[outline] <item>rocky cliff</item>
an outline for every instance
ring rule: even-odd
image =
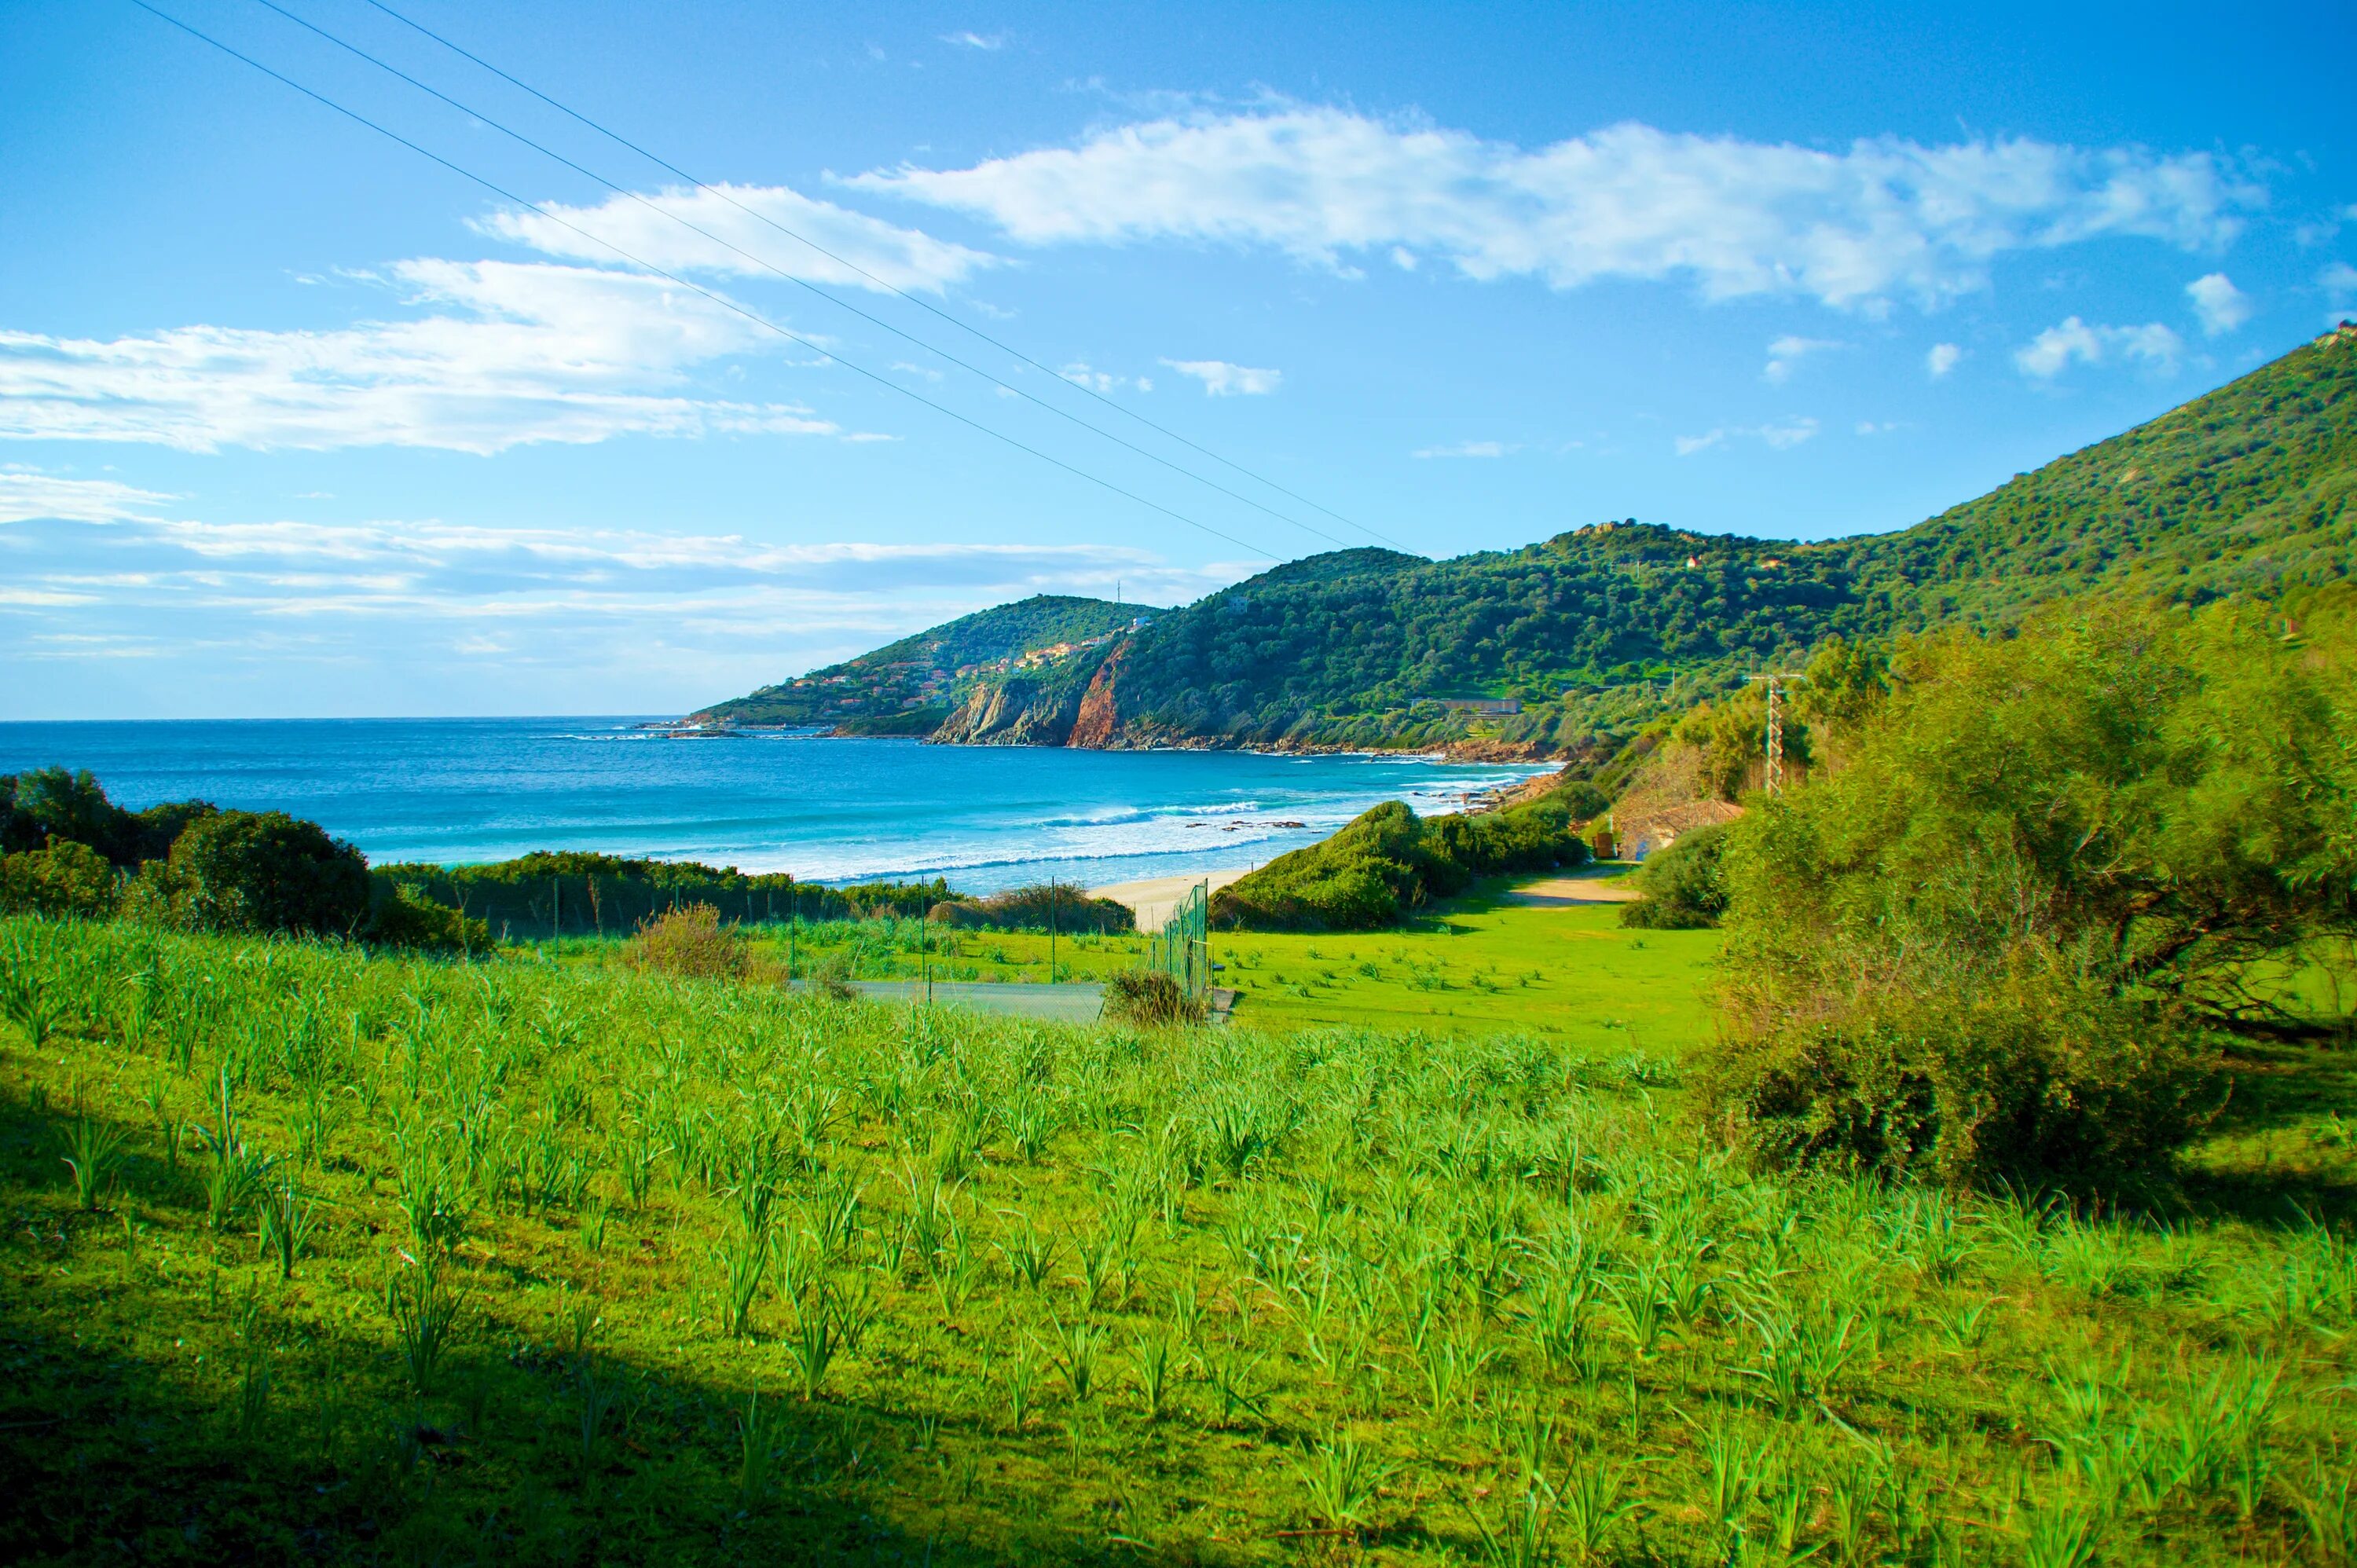
[[[1070,742],[1087,689],[1076,683],[1013,677],[999,683],[979,686],[931,737],[933,743],[950,744],[1061,746]]]
[[[1106,749],[1116,746],[1122,728],[1117,699],[1118,672],[1127,645],[1125,641],[1116,646],[1092,676],[1081,701],[1067,743],[1076,747]]]

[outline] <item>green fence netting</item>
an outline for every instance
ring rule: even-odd
[[[1211,972],[1208,937],[1209,883],[1199,883],[1182,898],[1159,933],[1149,937],[1147,968],[1167,972],[1178,981],[1189,998],[1200,998],[1210,986]]]

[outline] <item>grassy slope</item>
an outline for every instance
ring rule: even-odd
[[[1559,1493],[1536,1517],[1567,1551],[1578,1487],[1616,1477],[1640,1511],[1606,1532],[1606,1559],[1704,1563],[1776,1544],[1840,1561],[2076,1561],[2081,1540],[2109,1563],[2234,1564],[2317,1552],[2297,1499],[2350,1476],[2344,1391],[2357,1369],[2357,1269],[2346,1240],[2282,1225],[2293,1197],[2346,1222],[2352,1156],[2316,1140],[2318,1106],[2239,1105],[2226,1138],[2306,1139],[2301,1179],[2223,1155],[2177,1228],[1745,1175],[1708,1158],[1666,1099],[1583,1053],[1534,1043],[1238,1033],[1142,1036],[804,1002],[525,962],[468,972],[332,952],[19,926],[5,930],[75,1008],[112,1012],[123,974],[155,966],[156,1027],[128,1045],[75,1016],[38,1050],[0,1046],[1,1299],[0,1554],[15,1561],[748,1561],[1274,1563],[1351,1557],[1329,1519],[1351,1514],[1383,1563],[1458,1562],[1512,1522],[1534,1466]],[[490,1181],[447,1274],[467,1293],[448,1366],[433,1394],[413,1393],[382,1294],[418,1243],[395,1200],[409,1147],[459,1155],[468,1124],[585,1163],[586,1190],[524,1213],[511,1176]],[[740,1342],[717,1323],[748,1135],[769,1113],[783,1133],[780,1235],[814,1231],[831,1197],[859,1191],[861,1225],[826,1262],[802,1242],[797,1277],[831,1279],[865,1330],[802,1400],[788,1348],[797,1316],[771,1276]],[[256,1261],[251,1216],[209,1230],[199,1156],[167,1160],[157,1118],[194,1121],[223,1065],[243,1072],[242,1138],[274,1155],[297,1150],[307,1071],[333,1118],[317,1161],[285,1166],[326,1203],[291,1281]],[[75,1209],[54,1144],[70,1105],[130,1139],[123,1182],[91,1213]],[[767,1392],[770,1474],[748,1488],[737,1412]],[[1157,1416],[1140,1393],[1142,1348],[1168,1342],[1176,1367]],[[1033,1230],[1059,1252],[1035,1289],[1010,1268]],[[1111,1239],[1123,1263],[1091,1288],[1076,1260]],[[633,1204],[621,1173],[645,1156],[653,1180]],[[2270,1392],[2238,1426],[2235,1391]]]

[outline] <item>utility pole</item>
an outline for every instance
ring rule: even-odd
[[[1790,672],[1771,672],[1749,677],[1749,681],[1763,682],[1766,687],[1765,756],[1763,792],[1770,797],[1781,796],[1784,786],[1781,707],[1784,683],[1803,680],[1803,676]]]

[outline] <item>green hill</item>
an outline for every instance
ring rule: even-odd
[[[976,682],[1023,669],[1026,655],[1078,644],[1102,645],[1151,608],[1084,597],[1042,595],[967,616],[927,629],[852,660],[697,711],[690,722],[770,725],[830,725],[850,732],[925,734],[939,726]]]
[[[2134,587],[2193,603],[2242,590],[2271,591],[2341,578],[2352,564],[2350,494],[2357,485],[2357,328],[2344,327],[2212,392],[1903,532],[1805,543],[1683,532],[1628,520],[1579,529],[1519,550],[1432,561],[1374,548],[1339,552],[1286,564],[1094,647],[1026,667],[954,672],[984,657],[923,660],[909,650],[1001,614],[1022,617],[1023,635],[996,635],[989,655],[1125,628],[1129,613],[1097,601],[1037,599],[963,620],[709,714],[763,722],[829,723],[840,715],[929,728],[963,703],[943,738],[1124,747],[1157,745],[1419,746],[1471,740],[1548,753],[1630,728],[1765,668],[1787,667],[1829,634],[1875,637],[1959,619],[1998,624],[2047,599],[2099,587]]]

